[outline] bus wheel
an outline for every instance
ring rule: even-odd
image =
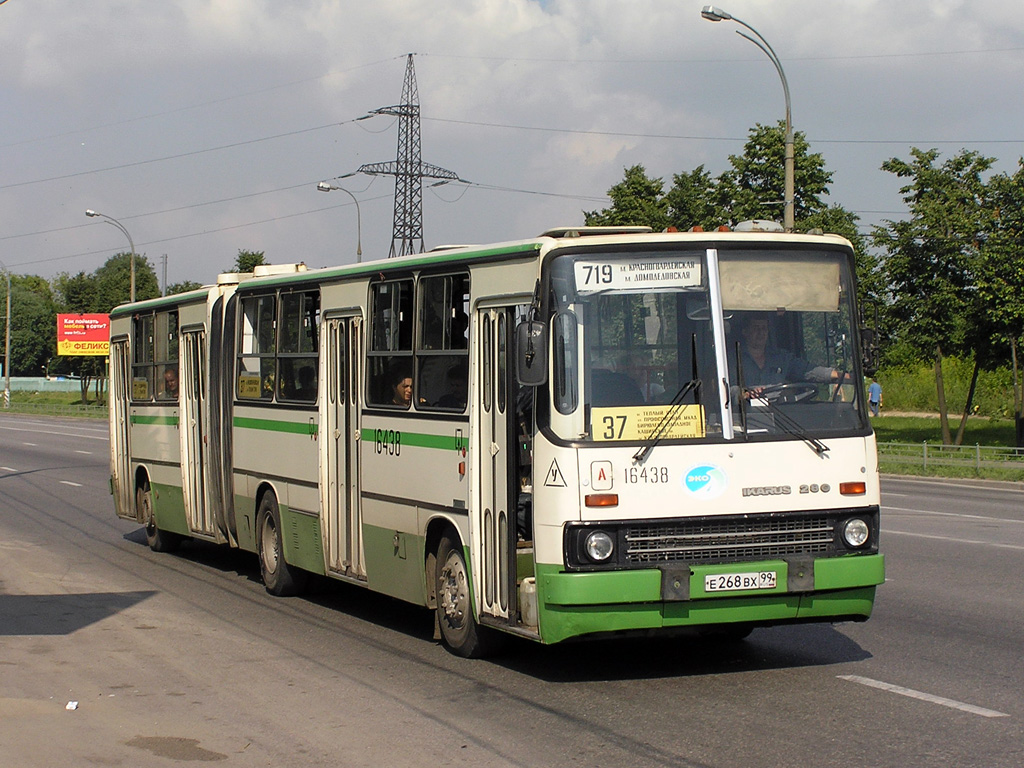
[[[280,514],[276,500],[272,493],[265,493],[261,501],[257,516],[258,545],[262,579],[268,592],[277,596],[288,596],[300,593],[306,585],[306,573],[292,566],[285,561],[283,549]]]
[[[436,611],[442,639],[450,651],[457,655],[468,658],[478,658],[484,655],[486,649],[481,640],[481,629],[474,620],[470,594],[468,571],[461,548],[446,534],[440,541],[436,558]]]
[[[136,507],[138,519],[144,524],[148,546],[155,552],[166,553],[176,550],[184,538],[177,534],[161,530],[157,525],[151,489],[147,479],[138,487],[136,493]]]

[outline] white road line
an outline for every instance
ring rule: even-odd
[[[1024,546],[976,540],[972,540],[959,538],[915,533],[894,530],[885,528],[882,535],[886,536],[891,535],[912,537],[956,543],[961,544],[971,544],[987,546],[1018,551],[1024,551]]]
[[[24,442],[23,445],[33,447],[37,447],[37,444],[34,443]]]
[[[1012,518],[1001,518],[989,516],[974,515],[957,513],[950,513],[926,510],[906,508],[883,505],[883,509],[889,511],[904,512],[908,512],[925,515],[929,515],[977,520],[1024,524],[1024,520]]]
[[[42,429],[25,429],[16,427],[4,426],[0,426],[0,430],[23,432],[29,432],[35,434],[39,433],[71,437],[81,439],[108,441],[110,436],[106,433],[101,436],[72,432],[65,430],[61,431]],[[37,445],[33,443],[24,443],[27,445]]]
[[[76,450],[75,453],[88,455],[92,455],[91,451],[80,450]]]
[[[1008,714],[980,707],[887,683],[856,675],[839,675],[838,678],[882,690],[955,709],[989,718],[1004,717],[1009,717]]]
[[[65,481],[61,480],[63,481],[58,481],[62,484],[63,484],[74,487],[82,487],[82,485],[74,482],[69,481]]]
[[[10,472],[15,472],[19,471],[14,468],[9,467],[5,466],[1,466],[3,467],[0,467],[0,470],[2,470]]]

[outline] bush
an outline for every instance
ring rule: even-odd
[[[933,365],[919,363],[887,367],[878,371],[877,378],[883,389],[884,411],[939,413]],[[981,371],[972,404],[976,415],[998,418],[1014,418],[1013,373],[1007,366],[993,371]],[[962,413],[968,394],[974,362],[951,357],[943,360],[943,374],[948,413],[951,417]]]

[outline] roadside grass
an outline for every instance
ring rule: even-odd
[[[878,442],[885,442],[942,444],[940,420],[937,416],[925,417],[884,414],[871,420]],[[1015,430],[1013,420],[978,417],[969,417],[963,442],[964,445],[975,445],[1007,447],[1015,447]],[[949,421],[951,434],[954,438],[959,424],[959,417],[955,417]]]

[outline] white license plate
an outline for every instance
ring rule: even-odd
[[[764,571],[752,573],[736,573],[705,575],[704,592],[720,592],[753,590],[776,589],[777,576],[775,571]]]

